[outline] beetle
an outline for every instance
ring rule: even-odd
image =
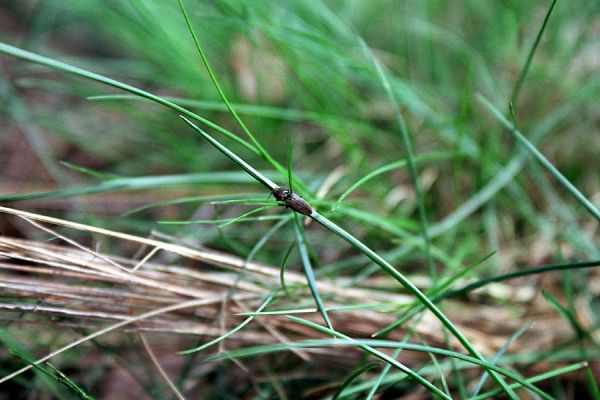
[[[281,201],[285,203],[286,207],[304,215],[311,215],[313,211],[311,207],[303,198],[287,189],[282,187],[277,187],[272,190],[272,194],[277,201]]]

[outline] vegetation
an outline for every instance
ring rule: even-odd
[[[600,164],[598,48],[600,3],[592,0],[556,1],[290,1],[213,1],[79,0],[75,2],[13,2],[0,8],[0,92],[2,108],[0,219],[1,317],[0,394],[68,398],[343,399],[348,398],[600,398],[598,386],[598,329]]]

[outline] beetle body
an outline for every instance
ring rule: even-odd
[[[303,198],[287,189],[281,187],[277,187],[271,192],[277,201],[281,201],[285,203],[286,207],[304,215],[311,215],[313,211],[311,207]]]

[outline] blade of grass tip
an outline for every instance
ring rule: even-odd
[[[288,318],[298,323],[315,329],[338,338],[346,340],[352,343],[356,346],[371,354],[376,357],[381,359],[399,369],[405,373],[435,395],[445,399],[452,399],[420,375],[391,357],[377,350],[372,347],[359,342],[350,337],[333,330],[314,323],[313,322],[289,315]]]
[[[255,315],[251,315],[236,327],[224,334],[198,347],[178,352],[177,354],[186,355],[201,351],[213,345],[218,343],[234,334],[245,326],[252,321],[255,317]],[[269,294],[264,301],[257,310],[257,312],[264,310],[273,299],[273,294]]]
[[[75,75],[111,86],[134,94],[160,104],[188,117],[203,123],[221,133],[230,139],[236,142],[255,154],[259,155],[261,153],[254,146],[229,131],[210,121],[176,104],[161,97],[127,84],[92,72],[81,68],[77,67],[43,56],[0,42],[0,52],[20,59],[49,67],[59,71]]]
[[[405,158],[404,160],[402,160],[387,164],[369,173],[350,186],[338,199],[332,209],[332,211],[338,208],[348,195],[368,181],[384,173],[407,166],[408,162]],[[448,159],[454,158],[457,155],[453,153],[435,152],[430,153],[415,157],[415,162],[421,162]]]
[[[509,121],[483,96],[478,95],[479,100],[504,127],[523,145],[524,145],[533,156],[556,180],[584,207],[600,222],[600,210],[577,189],[547,158]]]
[[[221,152],[233,161],[250,175],[262,184],[272,191],[278,186],[272,181],[259,172],[222,144],[198,127],[184,116],[180,116],[183,120]]]
[[[327,229],[334,233],[357,249],[382,268],[387,274],[391,276],[403,286],[431,311],[442,324],[463,346],[472,356],[482,361],[485,360],[462,333],[458,329],[433,302],[410,281],[402,274],[380,256],[359,240],[330,220],[315,211],[312,213],[311,217]],[[518,398],[514,393],[506,384],[498,374],[492,372],[491,375],[510,398],[517,400]]]
[[[281,173],[285,173],[283,167],[274,159],[271,156],[246,126],[230,102],[222,89],[216,76],[209,62],[192,25],[191,21],[183,4],[182,0],[178,0],[179,5],[185,20],[186,24],[195,44],[197,50],[208,73],[217,91],[223,102],[240,127],[252,142],[257,150],[264,160],[268,162]]]
[[[289,188],[290,192],[293,192],[293,158],[295,146],[295,137],[293,134],[289,142],[288,155],[288,166],[287,170],[288,174],[288,180]]]
[[[105,180],[123,178],[115,174],[106,173],[74,164],[66,161],[59,161],[60,164],[67,168],[77,172],[97,178]]]
[[[267,205],[250,211],[230,220],[218,226],[220,228],[222,228],[234,223],[239,222],[245,220],[248,216],[276,207],[272,205]]]
[[[551,14],[558,0],[553,0],[545,16],[543,23],[531,48],[528,54],[525,64],[522,69],[517,80],[512,92],[510,103],[512,107],[516,107],[517,100],[519,95],[526,76],[528,72],[534,55],[540,43],[542,37],[547,25]]]
[[[419,217],[421,232],[424,242],[424,248],[427,259],[429,274],[433,280],[436,276],[432,255],[430,249],[430,239],[428,231],[428,226],[427,217],[422,194],[419,183],[415,159],[412,144],[405,121],[400,113],[397,101],[388,79],[380,62],[374,55],[363,39],[358,37],[361,47],[374,66],[376,71],[390,102],[393,107],[399,129],[405,149],[409,173],[415,193]]]
[[[504,354],[510,345],[524,333],[532,327],[534,323],[528,322],[522,326],[518,329],[509,337],[490,362],[492,365],[496,365],[500,359]],[[484,372],[478,383],[472,392],[471,397],[476,397],[482,389],[484,384],[488,377],[487,372]]]
[[[381,363],[377,362],[373,362],[365,365],[360,368],[356,370],[347,378],[336,392],[332,398],[332,400],[336,400],[340,398],[345,389],[351,385],[353,381],[361,375],[370,370],[381,366]]]
[[[455,282],[463,277],[495,254],[497,252],[492,252],[468,266],[449,278],[431,293],[427,295],[431,296],[431,301],[435,303],[441,299],[443,299],[446,292]],[[400,326],[415,315],[425,309],[424,303],[414,303],[404,314],[402,317],[372,335],[374,337],[383,336]]]
[[[303,229],[297,213],[294,213],[294,225],[298,247],[308,284],[309,287],[315,301],[316,306],[323,318],[328,328],[334,330],[318,290],[308,251]]]

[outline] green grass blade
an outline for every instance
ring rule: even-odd
[[[149,176],[137,177],[126,177],[108,180],[95,185],[72,187],[63,189],[40,192],[17,194],[0,194],[0,201],[20,201],[47,198],[58,198],[79,196],[103,193],[124,190],[140,190],[185,185],[212,184],[246,184],[253,183],[245,173],[242,174],[236,171],[230,172],[218,172],[175,175]]]
[[[366,183],[368,181],[380,175],[393,170],[405,167],[408,165],[408,160],[406,159],[384,165],[369,173],[350,186],[342,195],[340,195],[333,208],[333,210],[339,207],[346,197],[359,187]],[[431,153],[425,154],[415,157],[415,163],[450,159],[456,155],[442,152],[433,152]]]
[[[553,0],[545,16],[543,23],[533,44],[529,52],[524,66],[520,72],[519,76],[514,87],[510,102],[512,109],[516,108],[518,97],[526,76],[528,72],[534,55],[539,45],[544,32],[549,20],[551,14],[558,0]]]
[[[166,225],[202,225],[217,224],[221,224],[238,221],[239,217],[231,218],[209,220],[194,220],[188,221],[166,220],[158,221],[159,224]],[[258,222],[271,221],[278,221],[287,218],[283,215],[262,215],[264,216],[252,217],[245,217],[245,221],[247,222],[254,221],[252,222],[260,221]]]
[[[200,196],[185,197],[163,200],[150,203],[135,208],[122,214],[124,216],[129,216],[154,208],[162,207],[181,204],[210,202],[212,204],[221,200],[231,200],[236,199],[241,200],[245,199],[250,200],[259,199],[250,197],[252,194],[240,194],[238,195],[232,194],[230,195]]]
[[[256,316],[252,315],[247,318],[244,321],[228,332],[198,347],[178,352],[178,354],[186,355],[198,352],[203,350],[213,345],[218,343],[234,334],[245,326],[252,321]],[[273,298],[273,294],[269,294],[265,300],[260,306],[257,310],[259,312],[266,308]]]
[[[53,375],[55,376],[57,380],[65,386],[79,398],[82,400],[94,400],[94,397],[87,394],[87,392],[78,385],[61,371],[56,368],[52,364],[48,363],[48,367],[53,371]]]
[[[491,113],[495,117],[499,120],[504,127],[508,129],[511,134],[524,146],[543,167],[547,169],[550,174],[554,176],[561,185],[584,207],[600,222],[600,212],[593,203],[589,200],[552,164],[530,141],[487,100],[482,96],[477,96],[481,102]]]
[[[285,271],[287,264],[288,259],[292,252],[296,244],[294,240],[290,245],[287,250],[281,263],[279,276],[280,280],[280,284],[287,297],[291,297],[291,294],[285,282]]]
[[[303,266],[308,285],[315,301],[316,306],[323,318],[328,328],[332,330],[334,329],[328,315],[325,307],[319,293],[316,282],[307,247],[306,241],[301,223],[298,214],[294,212],[294,225],[296,236],[296,240],[298,244],[298,248]]]
[[[253,215],[269,209],[273,208],[273,205],[269,205],[267,206],[260,207],[258,208],[250,211],[230,220],[219,225],[219,228],[222,228],[234,223],[246,220],[250,215]]]
[[[277,185],[261,173],[247,163],[238,156],[207,133],[202,130],[189,120],[183,116],[181,116],[182,119],[210,143],[244,170],[250,175],[262,184],[272,191]]]
[[[474,282],[456,290],[450,291],[441,296],[443,298],[447,298],[459,296],[492,283],[504,281],[519,277],[555,271],[588,268],[600,266],[600,260],[593,260],[589,261],[584,261],[567,263],[549,264],[534,268],[530,268],[504,274],[501,274]]]
[[[134,94],[140,96],[167,107],[195,120],[199,121],[221,133],[256,154],[260,152],[252,145],[230,132],[216,124],[172,102],[151,93],[113,79],[58,61],[8,45],[0,42],[0,52],[17,58],[49,67],[59,71],[75,75],[108,85]]]
[[[374,362],[365,365],[355,371],[347,378],[336,392],[332,398],[332,400],[336,400],[340,398],[345,389],[351,385],[354,380],[364,373],[370,370],[381,366],[380,362]]]

